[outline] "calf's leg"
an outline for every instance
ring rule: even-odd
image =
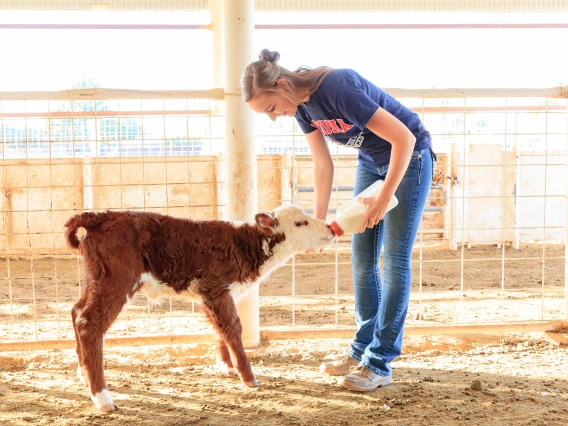
[[[226,345],[229,351],[232,363],[236,368],[240,375],[242,381],[246,386],[253,387],[259,386],[257,382],[251,368],[250,362],[244,350],[242,343],[242,327],[236,309],[234,302],[228,291],[226,291],[221,294],[213,298],[204,298],[203,303],[203,308],[209,321],[217,334],[220,345]],[[221,355],[226,358],[227,355]]]
[[[81,349],[82,357],[81,367],[89,388],[92,400],[101,411],[111,411],[115,409],[111,398],[108,392],[104,376],[103,351],[103,343],[104,335],[119,314],[126,301],[126,294],[102,294],[95,291],[89,294],[79,317],[73,322],[77,324],[76,332],[78,339],[78,345]],[[98,283],[96,289],[115,289],[119,286],[112,287],[112,283],[102,284]]]
[[[74,331],[77,346],[76,351],[78,357],[78,361],[77,374],[79,378],[84,385],[88,386],[87,379],[84,373],[83,360],[83,353],[78,329],[81,324],[77,321],[82,321],[82,317],[81,315],[86,302],[86,297],[83,295],[79,301],[75,304],[71,311],[72,317],[72,323]]]

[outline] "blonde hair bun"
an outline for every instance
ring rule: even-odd
[[[280,56],[279,52],[274,51],[270,51],[270,50],[265,48],[260,52],[259,56],[259,60],[266,60],[272,63],[277,63],[280,58]]]

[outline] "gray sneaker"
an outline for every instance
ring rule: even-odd
[[[379,387],[384,387],[390,385],[392,382],[392,375],[386,376],[382,376],[373,372],[369,369],[362,366],[358,366],[351,369],[351,372],[338,380],[338,383],[346,388],[351,390],[365,392],[373,390]]]
[[[344,358],[338,361],[334,361],[321,364],[320,369],[321,373],[326,373],[330,375],[345,375],[350,373],[350,367],[355,367],[360,363],[358,361],[348,355],[347,354]]]

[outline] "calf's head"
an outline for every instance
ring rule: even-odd
[[[272,213],[260,213],[256,215],[255,219],[258,225],[275,233],[279,233],[284,235],[285,239],[281,244],[285,246],[292,252],[304,252],[310,250],[317,251],[334,241],[335,236],[329,225],[322,220],[310,216],[303,211],[303,209],[296,205],[286,205],[276,208]]]

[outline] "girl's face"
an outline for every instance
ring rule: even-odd
[[[284,116],[293,117],[297,110],[297,106],[285,96],[279,93],[262,93],[262,92],[247,102],[248,106],[254,111],[258,113],[266,113],[272,121],[275,121],[277,117]]]

